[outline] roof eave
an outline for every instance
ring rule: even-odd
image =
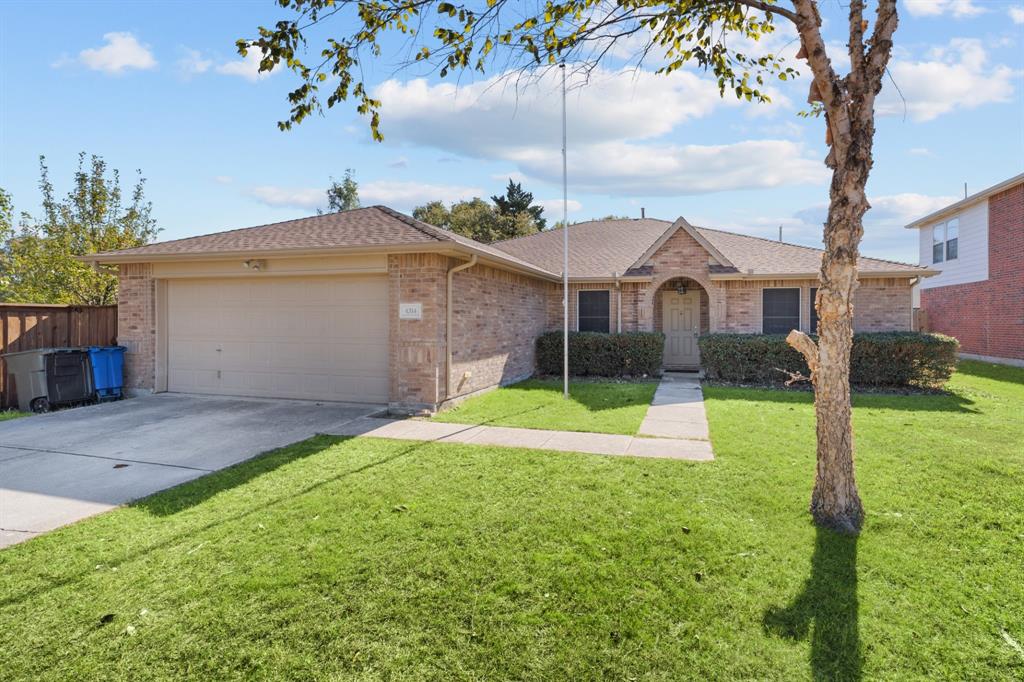
[[[497,257],[491,252],[453,241],[396,245],[382,245],[324,248],[268,249],[239,251],[156,253],[93,254],[75,257],[80,262],[94,264],[121,264],[184,261],[214,261],[219,260],[293,257],[297,258],[348,255],[407,253],[476,254],[482,263],[527,274],[552,281],[559,281],[559,275],[531,265]]]
[[[818,271],[812,272],[766,273],[746,273],[740,272],[711,274],[708,279],[715,280],[769,280],[792,279],[816,279],[820,275]],[[938,271],[923,268],[913,270],[859,271],[858,279],[889,278],[904,278],[927,277],[938,275]]]

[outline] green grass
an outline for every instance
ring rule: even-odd
[[[965,362],[948,395],[856,396],[857,477],[869,517],[859,540],[814,530],[806,512],[815,464],[810,394],[710,387],[707,404],[717,461],[698,463],[383,440],[316,438],[0,552],[0,675],[5,679],[581,679],[689,680],[934,679],[1018,680],[1024,678],[1024,658],[1009,642],[1024,642],[1024,371]]]
[[[637,432],[657,387],[657,381],[640,382],[578,381],[570,384],[570,400],[563,399],[563,383],[557,379],[531,379],[469,399],[452,409],[438,414],[432,419],[445,422],[544,429],[633,435]]]
[[[17,411],[18,410],[0,410],[0,422],[19,418],[23,417],[30,416],[30,413]]]

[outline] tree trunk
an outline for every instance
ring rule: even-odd
[[[853,330],[853,297],[858,285],[857,278],[858,247],[863,230],[862,219],[868,207],[865,188],[870,163],[852,153],[852,158],[834,170],[828,219],[825,228],[826,249],[823,256],[817,304],[819,320],[818,324],[817,365],[811,373],[814,387],[817,433],[817,470],[810,510],[816,524],[847,533],[858,533],[862,525],[864,514],[855,479],[849,367]]]

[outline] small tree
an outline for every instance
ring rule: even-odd
[[[0,283],[4,300],[15,302],[47,303],[81,305],[106,305],[117,303],[117,270],[107,267],[94,268],[78,261],[76,257],[104,251],[136,247],[150,242],[159,232],[151,215],[151,205],[144,197],[145,180],[140,173],[128,205],[123,204],[118,170],[113,170],[108,177],[106,162],[94,154],[87,165],[84,151],[80,156],[72,190],[61,200],[57,200],[44,157],[40,157],[40,188],[43,196],[42,215],[37,219],[23,212],[19,228],[15,229],[10,218],[11,208],[3,209],[7,216],[0,220]]]
[[[354,177],[354,169],[346,169],[343,180],[339,183],[330,177],[331,185],[327,190],[328,206],[327,212],[332,213],[359,208],[361,204],[358,193],[358,184]]]
[[[442,201],[434,200],[424,205],[414,208],[412,214],[414,218],[431,225],[445,229],[449,229],[450,224],[451,214],[449,210]]]
[[[864,518],[855,480],[849,378],[854,293],[858,287],[857,266],[863,214],[869,209],[865,188],[873,163],[874,107],[893,48],[892,38],[898,23],[896,0],[875,0],[874,26],[869,34],[865,0],[847,0],[844,42],[851,69],[844,77],[835,72],[824,37],[818,0],[789,0],[785,8],[780,0],[621,0],[612,4],[594,0],[552,0],[536,5],[503,0],[458,4],[444,0],[377,0],[371,3],[352,0],[278,0],[298,16],[259,29],[257,37],[236,42],[240,55],[257,48],[261,54],[260,71],[268,72],[283,64],[300,76],[301,84],[289,94],[290,114],[278,127],[288,129],[323,108],[318,88],[334,76],[326,107],[354,97],[359,112],[369,116],[373,138],[381,140],[379,106],[361,79],[361,58],[381,56],[384,35],[404,33],[417,60],[438,65],[440,77],[469,68],[484,72],[491,66],[517,65],[526,70],[569,62],[585,73],[629,44],[638,60],[660,58],[659,73],[669,74],[691,63],[712,73],[723,96],[727,89],[743,100],[762,102],[769,99],[763,90],[766,76],[787,80],[797,74],[773,53],[756,54],[742,46],[773,32],[777,21],[788,21],[797,31],[801,48],[798,56],[808,61],[812,77],[809,98],[815,113],[824,113],[825,139],[830,148],[825,164],[833,173],[816,305],[819,319],[817,343],[795,330],[789,340],[807,359],[815,392],[817,431],[817,470],[810,508],[816,523],[847,532],[858,532]],[[325,22],[341,20],[342,35],[326,39],[317,64],[307,65],[299,52],[309,31],[323,32]]]
[[[491,197],[500,215],[514,219],[523,215],[531,218],[538,231],[544,230],[546,226],[546,221],[542,216],[544,210],[541,206],[533,204],[533,194],[522,189],[521,183],[516,183],[510,178],[504,195],[496,195]]]

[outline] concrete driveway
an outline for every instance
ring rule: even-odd
[[[0,422],[0,548],[243,461],[269,450],[302,440],[319,433],[338,431],[349,421],[381,411],[383,406],[166,394],[150,396]]]

